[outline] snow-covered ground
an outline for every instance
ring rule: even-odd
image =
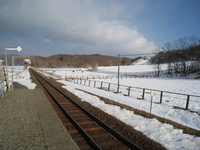
[[[149,107],[149,104],[138,100],[126,97],[120,95],[97,89],[90,87],[85,87],[85,86],[67,82],[67,81],[60,80],[60,82],[67,85],[63,87],[72,92],[79,97],[83,101],[85,101],[115,117],[131,126],[144,134],[148,137],[156,141],[161,144],[168,149],[174,150],[181,149],[187,149],[198,150],[200,146],[200,137],[196,137],[192,135],[185,134],[179,129],[175,129],[172,125],[160,123],[157,119],[150,119],[137,115],[135,115],[133,111],[126,110],[114,105],[106,104],[96,96],[93,96],[76,89],[82,89],[101,96],[106,97],[112,100],[137,108]],[[178,122],[195,128],[200,129],[199,123],[200,123],[199,115],[182,110],[174,109],[169,109],[172,111],[168,111],[169,107],[161,106],[163,105],[158,105],[157,109],[153,111],[160,114],[160,116],[164,116]]]
[[[21,68],[23,69],[15,70],[14,74],[15,73],[13,76],[13,82],[17,82],[25,86],[27,86],[28,89],[34,89],[36,86],[36,84],[31,82],[33,81],[30,79],[30,74],[28,69]],[[12,77],[12,75],[10,75],[9,78],[10,80]]]
[[[36,86],[36,84],[31,82],[33,81],[30,78],[30,76],[29,69],[24,67],[25,66],[14,66],[13,71],[13,75],[12,73],[12,69],[9,65],[8,67],[8,75],[7,77],[9,81],[8,83],[11,90],[12,88],[12,81],[15,82],[17,82],[25,86],[29,89],[34,89]],[[4,83],[4,87],[6,84],[7,83]],[[3,77],[3,72],[2,75]],[[0,86],[2,86],[1,84]],[[5,91],[5,88],[4,89]]]
[[[147,136],[161,144],[168,149],[175,150],[200,150],[200,137],[192,136],[194,135],[185,134],[179,129],[175,129],[172,125],[160,123],[157,119],[150,119],[134,114],[134,112],[125,109],[121,109],[120,107],[106,104],[96,96],[88,94],[77,89],[81,89],[87,91],[96,95],[102,96],[110,99],[130,106],[136,108],[149,112],[150,106],[150,96],[145,97],[145,100],[140,100],[132,95],[128,96],[124,96],[123,94],[117,94],[110,91],[101,90],[97,88],[81,85],[69,82],[63,80],[57,80],[65,85],[63,87],[72,92],[76,95],[81,98],[82,101],[86,101],[121,120]],[[120,84],[137,87],[168,91],[174,92],[178,92],[188,94],[200,95],[199,88],[200,90],[200,80],[188,79],[178,79],[156,78],[124,78],[120,80]],[[176,103],[183,103],[185,106],[185,100],[183,102],[175,97],[165,98],[162,104],[155,103],[156,101],[156,95],[153,100],[154,101],[152,111],[153,114],[169,119],[184,125],[195,129],[200,130],[200,119],[199,114],[184,110],[180,109],[174,109],[173,105]],[[83,68],[79,69],[75,68],[69,68],[65,69],[45,69],[49,72],[61,76],[61,78],[68,77],[86,77],[90,78],[94,77],[111,76],[114,74],[106,73],[90,72]],[[145,61],[141,61],[131,67],[131,66],[120,67],[121,72],[133,72],[139,68],[141,72],[153,70],[155,69]],[[15,74],[14,81],[19,82],[24,85],[26,85],[30,88],[34,88],[33,86],[29,87],[33,84],[29,78],[28,71],[17,72],[20,72]],[[189,105],[191,109],[195,109],[195,111],[200,111],[200,97],[193,102]],[[109,72],[117,72],[117,66],[111,67],[99,67],[98,69],[102,71]],[[107,79],[103,78],[98,80],[113,83],[117,83],[117,78]]]

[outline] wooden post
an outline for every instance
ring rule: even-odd
[[[142,99],[144,99],[145,93],[145,89],[143,89]]]
[[[128,96],[130,96],[130,86],[128,89]]]
[[[163,91],[161,91],[160,98],[160,105],[162,103]]]
[[[151,96],[151,100],[150,107],[150,115],[152,111],[153,98],[152,94]]]
[[[188,109],[189,103],[190,95],[187,95],[187,97],[186,108],[184,109]]]
[[[110,82],[108,86],[108,91],[110,91]]]

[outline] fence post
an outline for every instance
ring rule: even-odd
[[[96,85],[96,81],[94,81],[94,88]]]
[[[130,96],[130,86],[128,89],[128,96]]]
[[[101,84],[101,88],[102,90],[103,83],[102,81]]]
[[[90,79],[89,81],[89,87],[90,85]]]
[[[144,99],[145,93],[145,89],[143,89],[142,99]]]
[[[86,80],[85,78],[84,85],[86,85]]]
[[[187,95],[187,97],[186,108],[184,109],[188,109],[189,103],[190,95]]]
[[[110,91],[110,82],[108,86],[108,91]]]
[[[161,91],[160,98],[160,105],[162,103],[163,91]]]

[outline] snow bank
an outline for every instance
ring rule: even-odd
[[[130,111],[125,109],[121,109],[120,107],[108,104],[106,104],[101,100],[97,97],[86,93],[76,89],[74,88],[80,88],[82,87],[76,85],[72,83],[68,83],[65,81],[59,81],[62,83],[67,84],[67,86],[62,86],[73,93],[79,97],[83,101],[85,101],[100,109],[109,114],[114,116],[120,120],[126,123],[144,134],[148,137],[161,144],[168,149],[172,150],[183,149],[191,149],[196,150],[194,149],[199,149],[200,145],[200,137],[196,137],[191,135],[185,134],[179,129],[174,129],[174,127],[173,126],[168,124],[164,124],[160,122],[156,119],[148,119],[138,115],[135,115],[133,111]],[[126,99],[120,99],[116,94],[115,98],[120,100],[122,101],[126,101]],[[88,91],[89,87],[88,88],[84,87],[83,89]]]
[[[13,77],[13,82],[17,82],[25,86],[29,89],[34,89],[36,86],[36,84],[31,82],[33,81],[30,79],[30,74],[28,69],[24,69],[23,67],[18,67],[18,66],[14,68]],[[9,82],[10,86],[12,82],[12,74],[13,73],[9,72]]]

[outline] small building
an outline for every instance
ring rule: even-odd
[[[24,64],[32,65],[31,64],[31,60],[26,58],[25,60],[24,58]]]

